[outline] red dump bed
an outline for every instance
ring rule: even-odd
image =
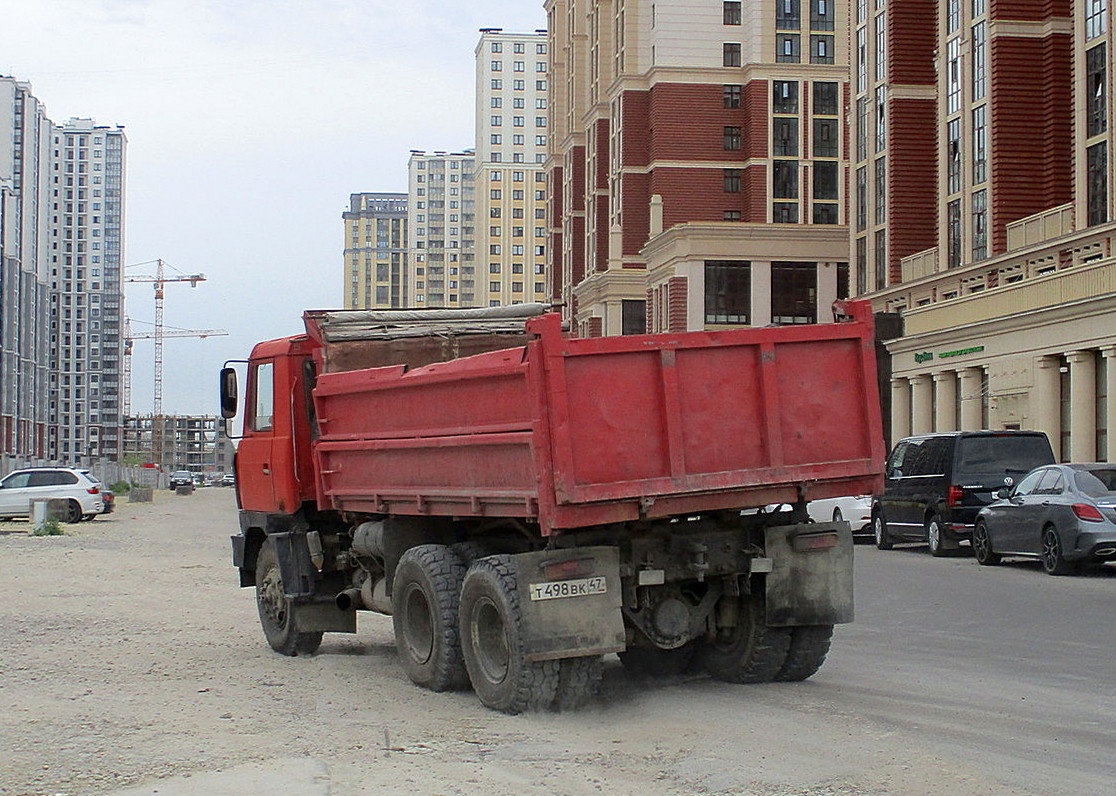
[[[853,323],[586,339],[564,339],[557,315],[544,315],[526,323],[534,338],[527,345],[408,370],[405,365],[320,374],[313,394],[321,434],[313,446],[319,475],[318,502],[323,508],[380,513],[537,518],[544,533],[611,522],[749,507],[806,499],[875,492],[884,457],[871,316],[866,304],[858,304]]]

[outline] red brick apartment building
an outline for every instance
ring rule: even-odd
[[[581,335],[703,329],[730,324],[806,323],[825,318],[832,300],[848,293],[847,143],[842,122],[848,100],[848,19],[831,0],[769,0],[746,4],[716,0],[547,0],[552,95],[549,118],[550,270],[554,293],[565,300],[567,314]]]

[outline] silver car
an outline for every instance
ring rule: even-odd
[[[1039,558],[1046,572],[1052,575],[1073,574],[1083,564],[1116,560],[1116,464],[1109,463],[1051,465],[1037,468],[1026,475],[1010,490],[1001,490],[998,500],[980,511],[974,529],[972,542],[975,558],[982,565],[997,565],[1004,556],[1021,556]]]
[[[32,499],[55,498],[67,500],[66,522],[76,523],[85,518],[92,518],[104,511],[104,504],[99,483],[77,469],[60,467],[45,467],[13,471],[0,481],[0,518],[30,516]]]

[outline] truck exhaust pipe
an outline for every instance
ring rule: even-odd
[[[392,605],[391,600],[387,593],[386,578],[382,577],[377,578],[367,577],[359,588],[349,588],[339,593],[335,598],[335,604],[341,611],[369,610],[388,615],[392,614]]]
[[[353,588],[340,592],[335,599],[335,603],[338,609],[346,612],[359,609],[365,607],[360,590]]]

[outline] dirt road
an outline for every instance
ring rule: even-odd
[[[357,636],[328,635],[317,657],[290,659],[270,652],[257,625],[253,590],[238,590],[227,539],[236,527],[233,491],[210,487],[187,497],[160,492],[152,504],[121,505],[116,514],[68,528],[63,538],[0,534],[4,576],[0,616],[0,794],[224,793],[530,794],[1025,794],[989,766],[920,749],[893,722],[855,712],[826,668],[808,683],[734,687],[699,677],[663,683],[634,682],[611,657],[600,702],[578,713],[510,716],[489,712],[469,693],[435,695],[412,686],[396,663],[390,618],[363,614]]]

